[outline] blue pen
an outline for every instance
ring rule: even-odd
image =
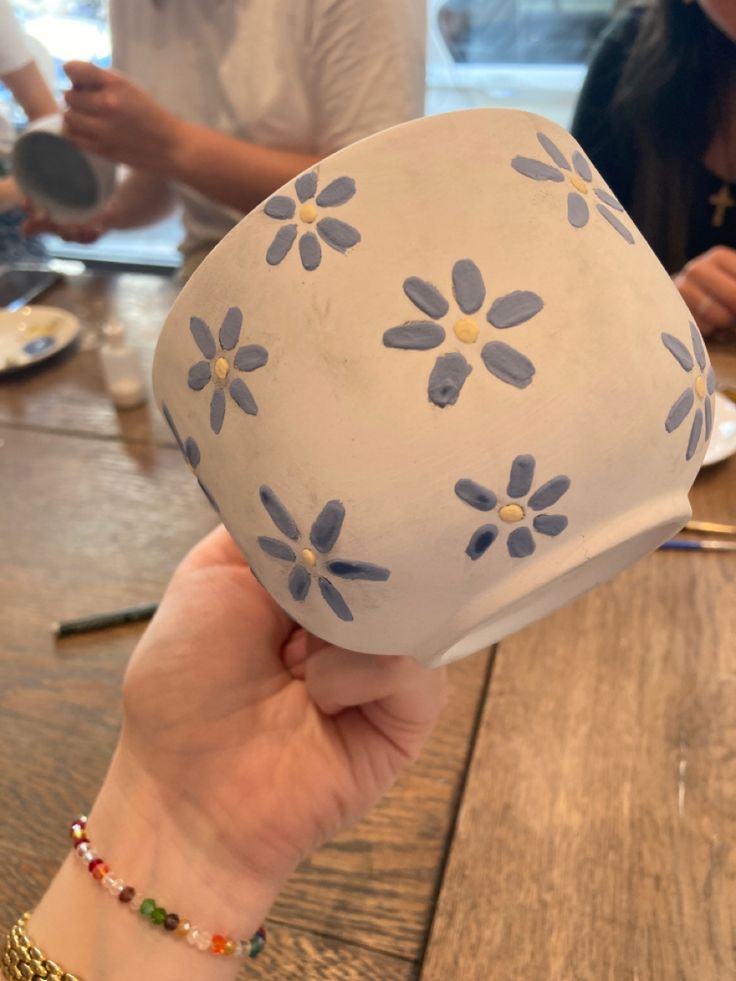
[[[659,546],[660,550],[721,551],[736,551],[736,542],[696,539],[672,539]]]

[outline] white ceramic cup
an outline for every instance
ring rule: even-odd
[[[181,293],[162,332],[154,363],[154,391],[190,466],[266,589],[293,618],[315,634],[346,649],[408,655],[433,665],[462,657],[545,615],[635,561],[676,532],[689,517],[688,491],[698,471],[713,424],[714,376],[701,338],[680,295],[635,226],[570,134],[549,120],[517,111],[481,109],[424,118],[372,136],[325,159],[255,208],[210,254]]]
[[[16,140],[12,153],[12,172],[21,190],[38,206],[47,210],[52,220],[59,224],[86,222],[95,215],[104,204],[114,188],[116,167],[113,162],[81,150],[63,135],[63,114],[54,114],[34,121]]]

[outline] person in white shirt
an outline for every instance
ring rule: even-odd
[[[67,126],[70,137],[83,149],[108,157],[131,168],[102,212],[87,226],[52,230],[88,242],[109,229],[136,227],[162,217],[180,201],[187,235],[182,244],[185,276],[242,216],[289,179],[324,156],[360,138],[423,113],[425,76],[425,0],[300,0],[296,3],[250,0],[110,0],[114,72],[76,61],[64,67],[73,85],[67,96]],[[49,228],[48,222],[30,221],[29,228]]]

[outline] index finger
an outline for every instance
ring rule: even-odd
[[[73,60],[65,63],[62,68],[75,87],[97,89],[104,87],[110,81],[111,73],[89,62]]]
[[[711,250],[713,261],[721,270],[736,279],[736,250],[726,246],[718,246]]]

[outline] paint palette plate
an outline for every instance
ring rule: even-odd
[[[0,309],[0,373],[14,372],[34,365],[55,355],[72,343],[81,329],[78,319],[67,311],[51,306],[33,305],[14,311]]]
[[[720,392],[716,392],[714,400],[714,415],[713,430],[708,448],[702,466],[708,466],[722,461],[736,453],[736,404]]]

